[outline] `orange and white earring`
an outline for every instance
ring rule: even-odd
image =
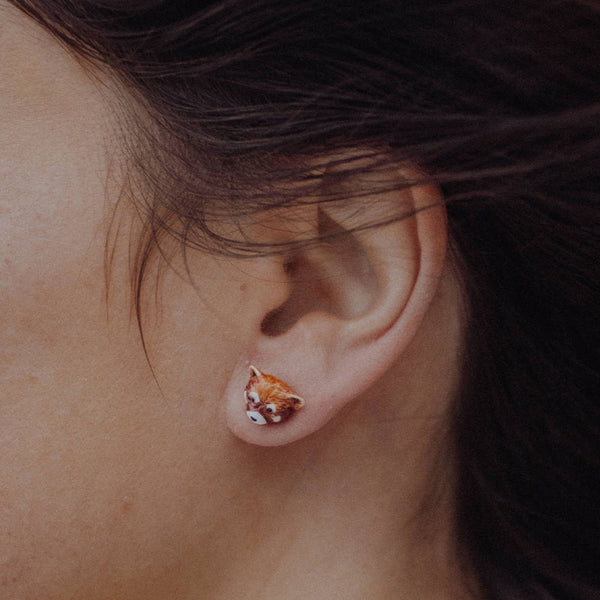
[[[251,364],[250,368],[250,378],[245,388],[244,395],[247,415],[252,422],[258,425],[280,424],[288,420],[293,414],[304,406],[305,402],[303,398],[294,393],[292,389],[283,381],[272,375],[263,373]]]

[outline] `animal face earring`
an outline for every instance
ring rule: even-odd
[[[250,366],[250,378],[246,386],[244,393],[247,415],[252,422],[258,425],[283,423],[305,404],[304,399],[299,396],[284,382],[272,375],[262,373],[255,366]]]

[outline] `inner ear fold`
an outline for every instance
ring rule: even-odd
[[[268,336],[276,336],[284,333],[306,314],[312,312],[325,312],[336,316],[341,319],[350,319],[358,317],[368,309],[377,291],[377,278],[362,246],[351,229],[345,227],[329,215],[326,209],[318,207],[318,237],[320,241],[297,251],[289,257],[285,264],[285,271],[290,283],[290,294],[286,302],[269,313],[262,322],[261,329],[262,333]]]

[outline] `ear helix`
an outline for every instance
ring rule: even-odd
[[[305,402],[303,398],[294,393],[290,386],[273,375],[263,373],[251,364],[249,368],[250,377],[244,391],[244,398],[246,406],[246,414],[252,422],[258,425],[280,424],[288,420],[293,414],[304,406]]]

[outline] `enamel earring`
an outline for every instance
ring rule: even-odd
[[[252,422],[258,425],[280,424],[286,421],[297,411],[303,407],[305,403],[304,399],[299,396],[284,382],[272,375],[263,373],[251,364],[250,368],[250,377],[245,389],[244,394],[247,415]]]

